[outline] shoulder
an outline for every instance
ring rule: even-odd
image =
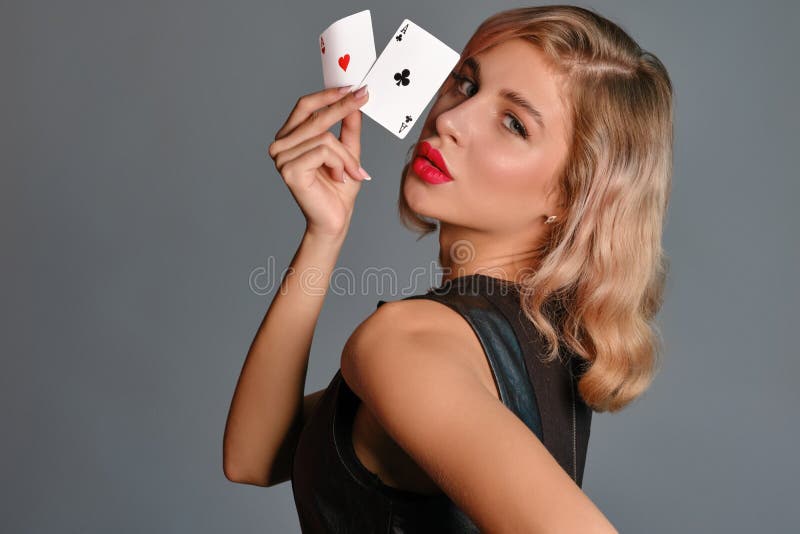
[[[412,299],[387,302],[380,306],[355,329],[345,345],[341,359],[342,373],[352,390],[358,394],[363,379],[380,379],[383,375],[398,376],[412,366],[439,366],[444,370],[454,366],[484,377],[485,355],[479,340],[469,324],[460,314],[446,305],[430,299]]]
[[[462,354],[462,350],[474,351],[475,335],[470,342],[465,330],[470,328],[459,314],[438,302],[425,299],[389,302],[380,307],[358,327],[348,341],[342,355],[342,376],[387,434],[483,531],[519,531],[522,524],[527,531],[541,531],[546,525],[562,531],[601,532],[585,528],[589,521],[600,525],[597,510],[528,427],[488,390],[474,364]]]

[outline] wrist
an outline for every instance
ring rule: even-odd
[[[316,247],[318,247],[332,251],[338,252],[343,245],[346,238],[347,233],[346,229],[339,233],[333,234],[320,233],[306,228],[303,235],[303,240],[312,244]]]

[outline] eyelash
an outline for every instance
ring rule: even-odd
[[[511,129],[507,128],[510,131],[516,135],[518,135],[524,139],[528,139],[528,133],[521,121],[520,121],[512,114],[507,112],[505,116],[510,118],[520,126],[520,130],[513,129],[513,126]],[[456,88],[462,82],[466,81],[477,87],[476,83],[468,77],[460,75],[453,71],[450,76],[456,81]]]

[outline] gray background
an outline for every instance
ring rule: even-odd
[[[253,291],[249,276],[270,266],[282,271],[291,259],[303,230],[303,217],[264,151],[299,96],[322,88],[316,37],[332,20],[371,7],[378,53],[403,18],[410,17],[458,51],[486,16],[519,3],[451,2],[294,2],[277,5],[266,2],[4,2],[0,11],[0,54],[2,58],[0,236],[2,256],[0,406],[3,439],[0,443],[0,530],[11,533],[68,532],[299,532],[290,483],[267,489],[228,482],[222,472],[221,441],[230,398],[250,341],[275,291]],[[664,367],[646,396],[619,415],[595,414],[583,489],[623,532],[786,532],[796,527],[797,378],[798,241],[797,107],[797,41],[791,37],[800,20],[796,2],[582,2],[614,20],[666,63],[676,88],[675,182],[664,242],[672,263],[666,302],[659,319],[668,346]],[[365,117],[363,165],[375,179],[363,186],[339,265],[358,273],[369,267],[393,267],[402,281],[417,267],[432,269],[438,247],[434,235],[419,242],[397,222],[395,206],[402,162],[420,127],[402,142]],[[325,387],[337,368],[341,347],[354,326],[374,309],[377,300],[406,296],[376,291],[328,295],[314,341],[306,392]]]

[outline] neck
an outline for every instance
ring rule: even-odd
[[[477,273],[518,283],[526,276],[533,274],[537,266],[537,261],[535,249],[537,242],[536,236],[532,236],[530,232],[524,233],[513,233],[505,232],[501,235],[440,222],[439,241],[439,262],[443,272],[442,283],[460,277]]]

